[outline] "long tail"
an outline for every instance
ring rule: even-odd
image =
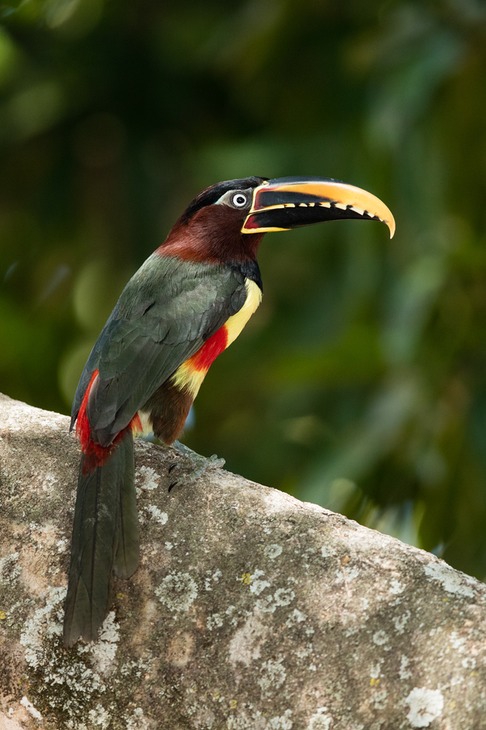
[[[139,557],[139,535],[134,483],[134,453],[132,432],[129,427],[117,441],[116,445],[101,465],[92,467],[92,457],[83,453],[80,467],[72,537],[71,560],[65,610],[63,638],[65,646],[71,646],[80,638],[90,641],[97,639],[98,631],[108,612],[111,593],[112,573],[122,578],[128,578],[137,569]]]

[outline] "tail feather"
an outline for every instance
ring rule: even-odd
[[[108,611],[109,606],[113,571],[121,577],[126,577],[136,570],[138,559],[138,530],[135,499],[134,478],[133,436],[128,428],[103,464],[92,469],[87,469],[87,461],[93,457],[82,455],[74,519],[68,588],[65,606],[64,631],[64,644],[71,647],[80,637],[90,641],[95,640]]]
[[[120,578],[129,578],[137,569],[139,561],[139,533],[138,518],[134,480],[134,452],[131,432],[126,440],[129,447],[125,447],[123,456],[125,461],[124,468],[125,479],[121,480],[118,496],[119,503],[118,508],[118,517],[116,533],[117,539],[115,551],[113,569],[116,576]],[[124,446],[126,442],[122,442],[120,446]]]

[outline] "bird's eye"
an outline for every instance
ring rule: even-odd
[[[232,195],[231,200],[231,204],[236,208],[244,208],[248,203],[248,197],[245,193],[241,192],[237,192]]]

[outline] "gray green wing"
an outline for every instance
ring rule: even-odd
[[[118,433],[126,427],[159,386],[168,379],[183,362],[197,352],[204,342],[225,323],[228,318],[242,307],[246,298],[245,277],[238,269],[221,265],[196,263],[153,254],[129,281],[97,341],[83,371],[74,401],[72,417],[74,422],[93,371],[97,369],[100,374],[90,392],[87,411],[94,439],[102,445],[109,445]]]

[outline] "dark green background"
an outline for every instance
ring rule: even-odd
[[[198,398],[194,423],[184,440],[197,451],[225,456],[229,469],[321,504],[443,555],[451,564],[483,578],[486,571],[486,8],[481,0],[354,2],[262,0],[185,2],[76,0],[28,0],[0,4],[0,390],[32,404],[67,412],[82,365],[124,282],[163,238],[185,205],[202,187],[222,179],[245,176],[318,175],[336,177],[372,190],[392,208],[397,222],[397,236],[390,242],[382,225],[349,221],[267,236],[259,257],[265,284],[264,304],[236,344],[215,363]]]

